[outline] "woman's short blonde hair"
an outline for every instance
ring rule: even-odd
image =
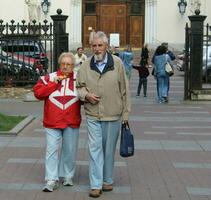
[[[65,52],[61,53],[58,59],[58,64],[60,65],[62,60],[64,57],[68,57],[71,58],[72,62],[72,64],[76,65],[75,64],[75,57],[73,53],[71,52]]]

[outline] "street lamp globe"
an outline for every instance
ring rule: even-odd
[[[186,0],[179,0],[178,4],[179,10],[179,12],[183,15],[185,13],[187,4]]]
[[[45,15],[47,15],[47,14],[49,11],[50,2],[47,0],[42,0],[41,4],[42,10]]]

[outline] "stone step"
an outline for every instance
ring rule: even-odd
[[[191,94],[191,100],[197,100],[197,101],[199,100],[204,101],[211,100],[211,89],[204,89],[200,90],[193,90]]]

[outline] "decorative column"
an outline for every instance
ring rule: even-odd
[[[82,10],[82,0],[70,0],[70,14],[69,12],[70,20],[70,25],[69,23],[70,31],[69,29],[70,37],[70,48],[71,50],[75,50],[78,47],[82,45]]]
[[[145,3],[145,43],[152,44],[156,43],[156,39],[157,23],[157,17],[156,19],[157,13],[157,0],[146,0]]]
[[[53,64],[53,70],[56,71],[58,67],[58,59],[59,55],[63,52],[67,52],[69,48],[68,47],[69,42],[68,41],[68,33],[66,33],[66,21],[68,17],[68,16],[60,14],[62,13],[62,11],[61,9],[57,9],[57,15],[51,15],[51,17],[53,21],[53,25],[54,43],[54,47]]]
[[[195,12],[196,15],[189,16],[190,22],[191,20],[190,29],[190,89],[191,91],[195,90],[199,90],[202,89],[202,75],[203,55],[203,27],[204,21],[206,18],[206,16],[198,15],[200,14],[200,10],[197,9]]]

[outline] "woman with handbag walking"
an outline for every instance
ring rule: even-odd
[[[156,79],[157,85],[157,92],[158,102],[161,103],[167,103],[169,98],[168,95],[168,91],[169,79],[169,75],[166,71],[165,68],[165,64],[166,66],[167,62],[172,65],[172,62],[168,54],[167,53],[167,49],[165,46],[159,45],[156,50],[152,61],[154,65],[154,75]]]

